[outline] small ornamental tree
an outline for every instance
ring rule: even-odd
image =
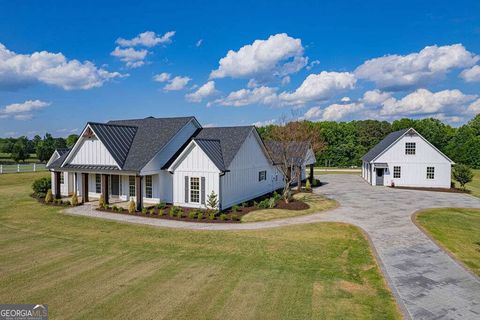
[[[306,183],[305,188],[306,191],[310,191],[311,189],[310,179],[307,179]]]
[[[99,199],[99,203],[98,204],[100,208],[104,208],[105,206],[105,200],[103,194],[101,194]]]
[[[129,213],[133,214],[135,212],[136,208],[136,206],[135,201],[131,200],[129,203],[128,210]]]
[[[45,197],[45,203],[49,203],[53,202],[53,196],[51,188],[50,190],[49,188]]]
[[[473,177],[473,173],[471,169],[466,165],[462,164],[458,164],[454,166],[453,171],[453,176],[456,181],[458,181],[463,189],[464,190],[466,189],[465,186],[468,183],[472,181]]]
[[[217,209],[219,203],[217,194],[212,190],[210,194],[208,195],[207,202],[207,207],[213,209]]]
[[[78,197],[76,192],[74,193],[73,194],[71,200],[71,205],[73,206],[77,206],[78,204]]]

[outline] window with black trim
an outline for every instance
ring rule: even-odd
[[[99,174],[95,174],[95,185],[96,193],[101,193],[101,175]]]
[[[393,178],[401,178],[401,167],[399,166],[394,166],[393,169]]]
[[[64,172],[61,172],[60,175],[60,184],[64,184]]]
[[[200,179],[197,177],[191,177],[190,180],[190,201],[194,203],[199,203],[200,201]]]
[[[263,171],[259,171],[258,180],[259,181],[260,181],[266,180],[266,172],[264,169]]]
[[[135,176],[129,176],[129,195],[130,197],[134,197],[136,196],[135,180]]]
[[[405,154],[408,155],[415,155],[416,153],[416,143],[414,142],[406,142],[405,145]]]
[[[146,198],[152,198],[152,189],[153,191],[152,184],[152,177],[150,174],[149,176],[145,176],[145,192]]]
[[[426,176],[427,179],[434,179],[435,171],[435,167],[427,167]]]

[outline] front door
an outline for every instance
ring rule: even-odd
[[[119,176],[117,175],[111,175],[111,195],[114,196],[119,196]]]
[[[382,168],[376,168],[376,185],[381,186],[385,185],[384,184],[384,169]]]

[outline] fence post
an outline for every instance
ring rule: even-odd
[[[20,172],[20,164],[17,164],[17,172]]]
[[[37,164],[33,163],[33,171],[36,172],[36,165]]]

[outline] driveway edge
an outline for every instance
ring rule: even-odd
[[[426,236],[434,243],[454,261],[458,265],[478,280],[480,281],[480,277],[477,275],[460,260],[455,256],[442,244],[429,234],[429,233],[417,220],[417,215],[423,212],[434,209],[476,209],[474,208],[458,207],[454,208],[450,207],[446,207],[442,208],[434,208],[417,210],[412,213],[410,217],[414,225]]]

